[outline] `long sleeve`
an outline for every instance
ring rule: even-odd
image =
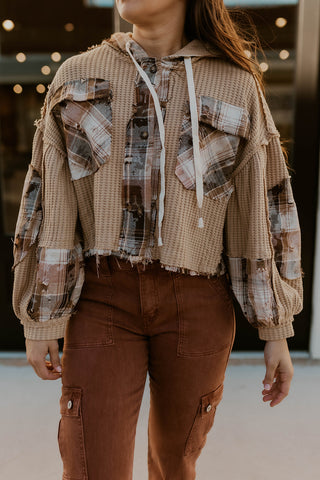
[[[303,270],[301,266],[301,234],[298,213],[292,190],[291,179],[281,146],[280,137],[265,97],[256,79],[252,79],[252,88],[249,100],[251,124],[249,139],[240,151],[237,166],[233,173],[234,188],[227,207],[225,226],[225,250],[227,267],[233,292],[245,316],[251,325],[258,329],[259,338],[263,340],[275,340],[294,336],[293,322],[294,316],[303,310]]]
[[[13,311],[24,328],[24,334],[26,338],[42,340],[56,339],[64,336],[67,322],[73,312],[79,298],[84,278],[82,247],[77,231],[77,201],[68,166],[62,132],[53,115],[46,111],[47,96],[41,111],[41,118],[35,121],[36,129],[33,140],[32,155],[24,182],[13,242],[14,263],[11,268],[14,273],[12,299]]]
[[[233,291],[245,316],[252,326],[258,329],[259,338],[263,340],[274,340],[294,336],[293,324],[294,315],[300,313],[303,307],[303,290],[301,262],[301,237],[298,214],[293,196],[290,177],[281,148],[279,135],[275,134],[266,143],[261,145],[239,169],[234,178],[235,188],[228,205],[226,221],[226,249],[228,269]]]

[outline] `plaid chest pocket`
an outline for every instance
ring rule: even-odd
[[[62,86],[60,90],[56,92],[56,104],[53,110],[56,116],[60,122],[64,131],[70,171],[72,180],[76,180],[94,173],[110,158],[111,154],[112,126],[112,89],[109,81],[97,78],[85,78],[68,82]]]
[[[245,109],[216,99],[212,97],[201,95],[197,97],[198,109],[200,154],[202,169],[204,196],[214,199],[230,195],[234,188],[230,177],[233,170],[241,138],[248,138],[250,125],[249,114]],[[193,151],[192,130],[189,102],[186,102],[183,118],[175,173],[186,189],[196,190],[196,185]]]

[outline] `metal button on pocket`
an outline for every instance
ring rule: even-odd
[[[141,136],[142,139],[147,139],[148,137],[148,132],[146,131],[142,131],[140,136]]]
[[[210,404],[208,404],[206,408],[206,412],[210,412],[211,408],[212,410],[212,405]]]
[[[73,405],[73,404],[72,400],[69,400],[67,406],[68,409],[71,409]]]

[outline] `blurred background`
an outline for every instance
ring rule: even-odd
[[[273,409],[263,402],[261,392],[265,370],[263,344],[236,304],[237,333],[226,374],[224,398],[197,465],[197,478],[204,480],[220,479],[274,480],[318,480],[320,467],[318,451],[320,436],[319,396],[320,392],[320,208],[319,188],[320,86],[320,0],[224,0],[232,13],[237,7],[247,13],[255,25],[265,54],[259,60],[265,78],[267,99],[277,126],[288,150],[294,195],[298,209],[302,233],[302,266],[304,270],[304,309],[294,320],[295,337],[288,339],[295,372],[289,396]],[[12,242],[25,175],[30,161],[35,119],[39,118],[47,88],[59,66],[65,59],[101,42],[115,31],[130,31],[132,26],[119,19],[113,0],[57,0],[50,2],[35,0],[0,0],[0,233],[1,251],[0,274],[0,420],[0,479],[55,480],[62,477],[62,465],[57,442],[61,380],[43,383],[26,359],[23,329],[12,310]],[[137,429],[133,478],[147,480],[147,430],[149,407],[149,388],[145,388]],[[59,340],[61,350],[64,339]]]
[[[25,350],[23,330],[13,313],[11,304],[12,286],[12,241],[24,179],[31,156],[32,139],[35,131],[34,120],[39,117],[47,88],[60,64],[68,57],[84,51],[90,46],[99,43],[116,31],[130,31],[131,26],[119,18],[113,0],[56,0],[48,5],[41,0],[1,0],[0,7],[0,220],[1,233],[0,294],[1,322],[0,351]],[[318,191],[319,141],[320,131],[319,100],[320,0],[224,0],[227,7],[234,12],[234,8],[242,8],[255,24],[265,55],[260,60],[260,68],[264,72],[267,99],[276,123],[289,153],[293,189],[298,209],[302,233],[302,266],[305,272],[304,285],[305,290],[304,309],[294,320],[295,337],[287,340],[291,350],[306,352],[313,358],[320,358],[320,289],[317,247],[320,243],[320,236],[317,232],[317,213],[319,209]],[[239,307],[235,305],[237,317],[237,334],[233,351],[261,351],[264,344],[242,314]]]

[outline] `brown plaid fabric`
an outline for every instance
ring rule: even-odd
[[[20,209],[17,221],[13,246],[14,263],[11,270],[13,270],[17,264],[23,260],[31,246],[34,244],[38,235],[43,216],[41,200],[42,190],[42,180],[39,173],[30,162],[24,183]]]
[[[73,313],[80,296],[84,278],[84,264],[81,244],[79,243],[72,249],[56,249],[39,247],[37,251],[37,269],[35,287],[34,292],[29,302],[27,312],[34,321],[44,322],[52,318],[56,318]]]
[[[201,96],[197,98],[199,118],[200,153],[201,153],[204,194],[212,198],[218,198],[225,195],[230,195],[233,190],[232,184],[228,181],[232,172],[241,136],[246,137],[250,123],[246,110],[206,96]],[[186,188],[196,190],[193,154],[192,129],[189,101],[187,101],[185,107],[178,155],[175,173]]]
[[[104,164],[111,154],[112,122],[112,110],[111,105],[112,93],[108,80],[90,78],[72,81],[63,86],[55,93],[53,102],[54,106],[53,111],[57,119],[63,126],[66,142],[66,146],[68,154],[68,159],[72,180],[76,180],[85,176],[95,173],[102,164]]]
[[[135,102],[132,116],[127,126],[125,154],[123,172],[122,223],[119,242],[119,251],[114,254],[118,256],[131,256],[151,258],[151,249],[154,245],[154,235],[157,215],[156,206],[160,161],[161,146],[158,123],[156,118],[153,98],[145,82],[137,71],[135,82]],[[138,43],[131,42],[131,52],[147,74],[158,95],[164,120],[165,116],[169,76],[173,63],[164,63],[161,69],[157,68],[155,58],[149,58],[144,50]]]
[[[272,239],[275,255],[275,261],[278,269],[281,276],[288,279],[295,279],[300,277],[301,273],[300,267],[301,249],[301,236],[299,220],[296,206],[293,195],[290,180],[290,176],[282,180],[279,184],[268,190],[267,194],[268,198],[270,226],[272,235]]]
[[[279,314],[273,291],[271,276],[272,259],[260,259],[254,260],[246,258],[238,258],[228,257],[228,263],[230,276],[232,280],[232,289],[241,307],[244,314],[250,323],[255,327],[273,325],[278,323]]]

